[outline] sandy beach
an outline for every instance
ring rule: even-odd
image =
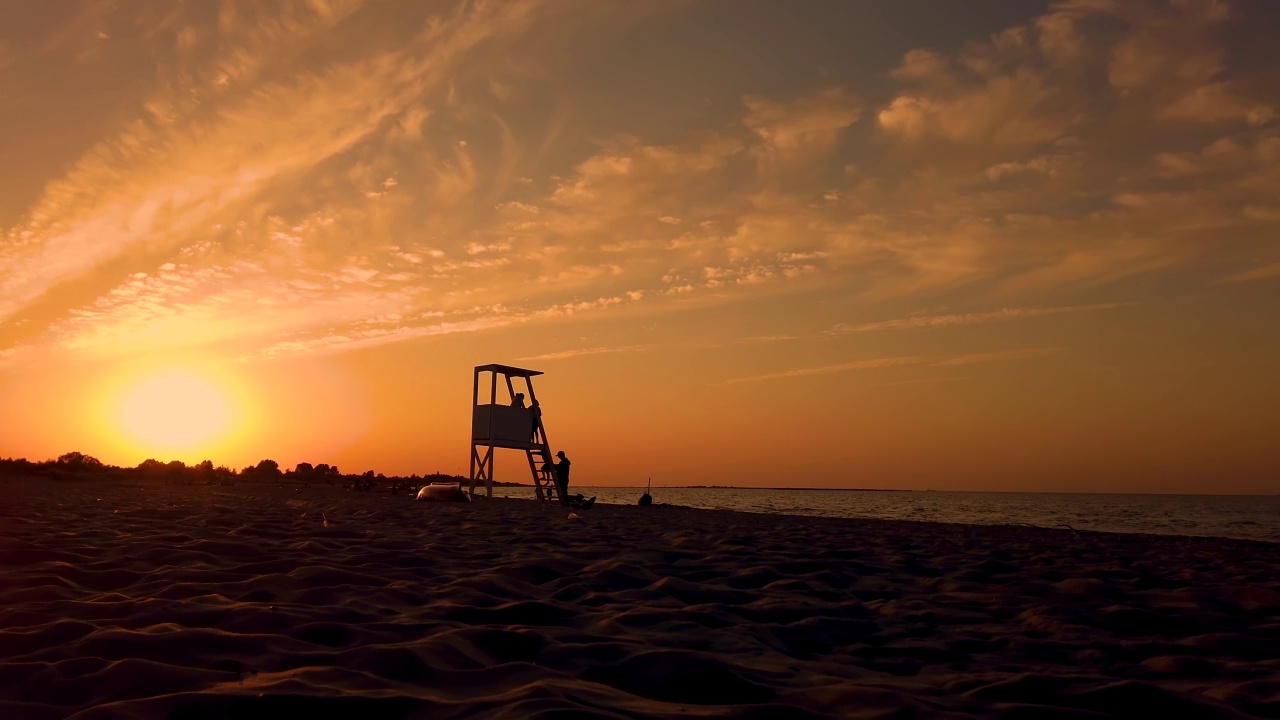
[[[888,718],[931,717],[1073,718],[1136,717],[1191,718],[1280,717],[1280,545],[1244,541],[1073,532],[1069,530],[784,517],[662,507],[598,506],[573,520],[560,508],[515,499],[457,505],[415,503],[407,497],[327,488],[134,486],[88,482],[13,481],[0,485],[0,718],[270,718],[307,716],[461,718]]]

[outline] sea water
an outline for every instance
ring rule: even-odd
[[[1016,524],[1112,532],[1211,536],[1280,542],[1280,496],[1169,495],[825,490],[654,487],[650,491],[655,502],[710,509],[811,516],[890,519],[975,524]],[[600,503],[635,505],[645,488],[576,487],[572,491],[597,496]]]

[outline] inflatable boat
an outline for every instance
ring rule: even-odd
[[[415,499],[420,502],[471,502],[470,495],[462,490],[460,481],[452,483],[433,483],[422,486]]]

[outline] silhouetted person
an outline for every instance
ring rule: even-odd
[[[557,490],[563,504],[569,504],[568,486],[571,463],[563,451],[558,451],[555,455],[560,459],[554,466]]]
[[[584,495],[580,493],[572,496],[568,495],[568,485],[569,471],[571,463],[562,450],[556,453],[560,460],[554,467],[557,484],[557,490],[560,495],[562,504],[571,506],[580,509],[590,509],[594,504],[596,500],[594,496],[588,499],[584,499]]]
[[[512,400],[511,406],[518,408],[525,408],[524,393],[516,393]]]
[[[540,422],[541,412],[540,404],[535,397],[530,408],[531,412],[531,442],[538,442],[538,431]]]

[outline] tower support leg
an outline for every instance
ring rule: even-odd
[[[492,498],[492,483],[494,454],[493,447],[472,445],[469,493],[474,497],[477,481],[482,481],[485,486],[487,496]],[[482,456],[480,452],[482,448],[486,451]]]

